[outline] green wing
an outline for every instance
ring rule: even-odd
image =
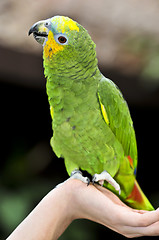
[[[103,77],[99,83],[98,90],[98,96],[101,107],[101,111],[104,119],[106,123],[110,128],[118,140],[122,145],[124,150],[125,156],[128,156],[131,165],[134,169],[135,170],[137,166],[137,150],[135,132],[133,126],[133,124],[127,104],[118,88],[112,81],[108,79],[103,76]]]

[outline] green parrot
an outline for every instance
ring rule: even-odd
[[[98,67],[98,62],[96,57],[95,44],[86,30],[79,24],[68,17],[60,16],[56,16],[51,18],[37,22],[30,28],[29,35],[32,33],[36,41],[43,45],[43,56],[44,74],[47,79],[46,86],[52,121],[53,136],[51,139],[51,145],[57,157],[64,158],[66,168],[69,175],[73,178],[80,178],[84,183],[89,183],[89,179],[83,176],[80,170],[84,170],[93,176],[92,181],[103,185],[118,195],[123,202],[132,207],[137,209],[154,210],[151,204],[142,191],[136,180],[137,158],[137,150],[136,139],[133,124],[127,104],[117,86],[110,80],[102,75]]]

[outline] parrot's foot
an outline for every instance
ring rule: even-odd
[[[78,170],[74,170],[71,174],[71,176],[65,181],[57,185],[56,188],[61,187],[59,186],[64,185],[62,184],[70,179],[78,179],[83,182],[87,184],[87,187],[89,185],[90,181],[91,180],[87,177],[83,177],[82,174],[82,172]]]
[[[74,170],[71,174],[70,178],[73,179],[78,179],[83,182],[87,184],[88,186],[90,182],[90,180],[88,177],[84,177],[82,176],[82,172],[78,170]]]
[[[115,181],[107,171],[104,171],[100,174],[94,174],[92,180],[93,184],[94,182],[98,182],[102,187],[104,183],[104,181],[105,181],[109,182],[118,192],[119,190],[119,196],[121,192],[120,187],[120,185]]]

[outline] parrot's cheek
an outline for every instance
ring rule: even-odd
[[[48,36],[49,37],[45,40],[44,47],[44,57],[49,58],[53,57],[51,56],[57,54],[58,52],[63,50],[64,48],[65,47],[61,45],[56,42],[54,38],[53,34],[50,30]]]

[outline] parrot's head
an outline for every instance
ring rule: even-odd
[[[44,62],[51,63],[51,65],[56,64],[66,66],[67,68],[68,64],[74,65],[78,62],[83,63],[88,57],[91,62],[91,55],[95,61],[96,58],[95,45],[88,33],[81,25],[71,19],[67,17],[61,16],[56,16],[45,20],[39,21],[33,25],[29,31],[29,36],[32,32],[34,37],[37,42],[43,45],[43,54]]]

